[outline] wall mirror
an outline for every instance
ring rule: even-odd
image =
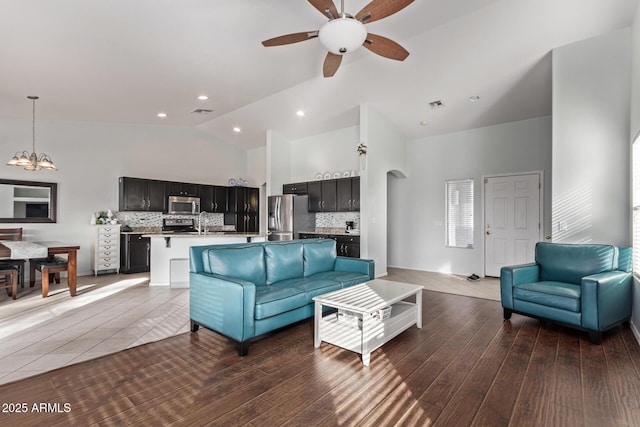
[[[56,210],[57,202],[57,183],[29,181],[24,181],[0,179],[0,223],[55,223],[57,214]]]

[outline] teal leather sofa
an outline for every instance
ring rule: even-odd
[[[535,263],[523,265],[505,267],[501,269],[500,282],[501,298],[505,320],[510,319],[513,313],[549,320],[563,325],[587,331],[592,344],[601,344],[602,332],[630,319],[632,307],[632,248],[593,244],[560,244],[541,242],[536,244],[535,255]]]
[[[282,327],[313,316],[315,296],[374,279],[374,262],[370,260],[341,257],[337,256],[336,243],[333,239],[306,239],[281,242],[268,242],[225,245],[195,246],[190,248],[190,309],[191,331],[196,333],[200,325],[231,338],[239,343],[239,355],[247,355],[249,341],[253,338]]]

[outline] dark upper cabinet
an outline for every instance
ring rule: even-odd
[[[208,185],[200,185],[199,190],[201,206],[201,210],[211,213],[223,213],[227,212],[227,187]]]
[[[307,181],[302,183],[298,183],[284,184],[283,187],[283,194],[287,194],[306,195],[308,191],[308,185]]]
[[[166,212],[167,208],[167,187],[165,181],[151,180],[137,178],[121,177],[119,180],[119,211],[145,211]]]
[[[337,179],[337,211],[359,211],[360,207],[360,177],[355,177],[351,178]]]
[[[172,182],[168,182],[168,196],[178,196],[199,197],[199,185],[192,183]]]
[[[237,232],[259,232],[259,189],[248,187],[228,187],[228,211],[224,217],[225,224],[231,225],[235,225]]]
[[[337,180],[333,179],[328,180],[308,182],[308,194],[309,212],[335,212],[337,209]]]

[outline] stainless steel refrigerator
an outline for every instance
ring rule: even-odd
[[[298,232],[313,232],[315,229],[315,213],[308,213],[308,196],[290,195],[268,196],[268,240],[273,241],[298,239]]]

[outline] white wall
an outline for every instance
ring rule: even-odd
[[[409,141],[407,145],[407,159],[409,175],[407,179],[389,178],[389,266],[467,275],[472,273],[481,274],[483,270],[483,234],[481,204],[481,176],[504,173],[515,173],[542,170],[545,174],[545,231],[549,228],[550,204],[551,136],[551,117],[532,119]],[[445,248],[445,180],[474,178],[475,218],[474,249]]]
[[[583,243],[601,243],[630,246],[631,242],[629,185],[630,169],[629,133],[631,33],[630,29],[625,29],[558,48],[553,51],[553,135],[552,234],[554,242]]]
[[[632,29],[631,53],[632,57],[632,66],[631,78],[630,135],[632,139],[640,133],[640,5],[639,3],[634,18],[634,23]],[[638,340],[640,340],[640,285],[635,278],[634,283],[632,327]]]
[[[292,141],[291,146],[290,158],[291,166],[289,183],[298,182],[313,181],[318,173],[331,173],[358,170],[358,157],[356,149],[359,143],[359,126],[342,129]]]
[[[78,255],[78,271],[80,275],[90,274],[90,234],[89,219],[93,212],[110,209],[116,211],[118,207],[118,177],[127,176],[226,185],[229,177],[247,177],[245,151],[217,139],[196,129],[184,127],[123,125],[80,122],[43,122],[36,123],[36,148],[38,152],[45,152],[52,157],[59,170],[55,172],[45,171],[29,172],[17,167],[0,165],[0,177],[5,179],[34,180],[58,183],[58,222],[54,224],[17,224],[24,227],[24,238],[28,240],[56,240],[81,245]],[[5,162],[18,150],[31,149],[31,121],[0,120],[0,153]]]
[[[365,170],[361,172],[361,257],[375,260],[375,275],[379,277],[387,274],[388,256],[388,231],[390,224],[388,220],[388,213],[392,208],[392,204],[388,200],[388,174],[392,173],[397,176],[403,177],[407,175],[407,158],[406,139],[390,121],[371,106],[365,104],[360,106],[360,141],[367,145],[366,166]]]
[[[291,168],[291,142],[273,130],[267,131],[266,150],[266,196],[274,195],[278,195],[282,194],[282,185],[290,182]]]

